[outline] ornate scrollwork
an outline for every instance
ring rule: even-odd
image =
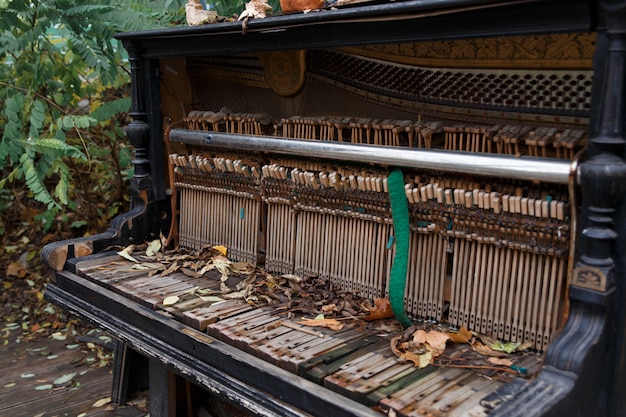
[[[594,52],[596,48],[596,33],[567,33],[561,34],[463,39],[451,41],[439,41],[368,46],[360,49],[363,55],[409,64],[434,67],[493,68],[519,68],[582,69],[590,69]]]

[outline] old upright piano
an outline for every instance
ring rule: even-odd
[[[625,145],[626,2],[615,0],[409,0],[363,3],[239,22],[120,34],[128,53],[132,80],[132,120],[126,131],[135,151],[131,209],[100,235],[49,244],[42,255],[55,274],[45,293],[49,300],[111,332],[119,341],[114,392],[119,400],[132,377],[127,356],[148,361],[152,416],[194,413],[204,392],[247,415],[268,416],[626,416],[626,274]],[[335,328],[311,327],[307,321],[327,319],[302,313],[302,303],[316,296],[313,287],[326,296],[309,313],[324,313],[339,323]],[[364,321],[359,307],[373,313],[375,300],[389,300],[395,319]],[[416,338],[418,329],[422,338],[434,329],[446,335],[445,346],[433,356],[435,342]]]

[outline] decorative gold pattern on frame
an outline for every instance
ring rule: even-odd
[[[606,276],[600,269],[588,266],[578,266],[574,271],[572,285],[601,292],[606,291]]]
[[[278,94],[282,96],[291,96],[297,94],[301,89],[304,83],[306,66],[305,55],[305,50],[299,50],[295,51],[279,51],[260,53],[259,54],[264,69],[267,82],[271,89]]]
[[[442,41],[377,45],[358,48],[343,48],[342,50],[360,54],[368,57],[393,61],[400,63],[431,67],[464,68],[511,68],[542,69],[592,69],[592,57],[596,47],[596,33],[570,33],[568,34],[555,34],[536,36],[524,36],[465,39],[450,41]]]

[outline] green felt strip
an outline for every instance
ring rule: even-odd
[[[408,204],[404,187],[404,177],[401,169],[395,169],[390,174],[388,178],[388,185],[394,229],[396,250],[390,274],[389,295],[391,307],[397,320],[401,323],[404,328],[410,327],[412,323],[407,316],[405,312],[404,297],[408,264],[409,241],[410,237],[409,218]]]

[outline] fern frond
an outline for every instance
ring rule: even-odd
[[[23,136],[21,132],[22,128],[21,111],[24,100],[21,95],[17,95],[7,99],[4,104],[4,114],[7,120],[0,144],[0,167],[4,165],[8,160],[10,164],[16,163],[23,151],[23,147],[21,143],[23,140]]]
[[[67,16],[76,16],[85,17],[89,15],[97,17],[103,13],[109,12],[114,9],[111,5],[97,4],[90,4],[88,5],[83,5],[75,6],[65,10],[64,14]]]
[[[29,121],[30,123],[29,136],[35,138],[39,138],[39,133],[44,126],[45,118],[45,114],[47,106],[43,104],[44,103],[36,99],[33,103],[30,113]]]
[[[32,45],[38,41],[45,38],[46,32],[50,25],[50,20],[40,20],[27,31],[23,32],[21,36],[16,37],[16,45],[20,50],[27,49]]]
[[[55,160],[51,168],[52,171],[59,175],[59,180],[55,188],[54,195],[59,202],[63,205],[68,205],[68,189],[70,182],[70,169],[64,162],[60,160]]]
[[[85,154],[77,147],[68,144],[58,139],[54,138],[41,138],[36,141],[32,146],[36,151],[45,155],[51,152],[55,152],[58,156],[69,156],[69,157],[83,160],[87,160]]]
[[[130,107],[130,97],[126,97],[107,102],[100,106],[90,114],[91,117],[100,122],[106,121],[110,119],[117,114],[128,112]]]
[[[21,167],[27,187],[33,193],[33,197],[35,200],[47,205],[49,208],[59,206],[47,189],[43,181],[39,176],[33,160],[28,153],[24,153],[20,159]]]
[[[68,39],[68,45],[85,63],[89,67],[95,70],[96,76],[100,77],[105,85],[113,81],[117,74],[117,68],[114,64],[115,60],[109,55],[107,50],[88,38],[71,35]]]

